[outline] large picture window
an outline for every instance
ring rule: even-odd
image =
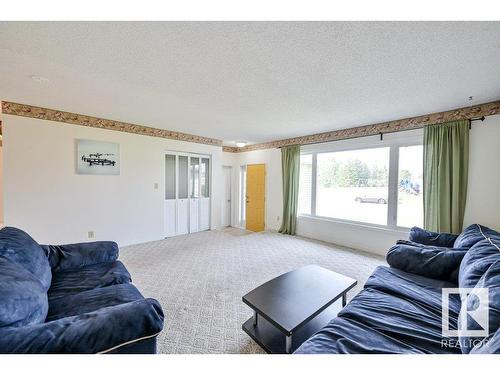
[[[422,176],[423,172],[423,148],[421,144],[392,141],[381,147],[343,148],[332,146],[331,152],[326,145],[318,151],[305,150],[301,156],[299,190],[298,215],[309,216],[396,228],[401,227],[422,226],[423,222]]]
[[[326,153],[317,154],[317,180],[316,203],[316,215],[321,216],[383,225],[387,224],[388,181],[389,163],[389,147]]]

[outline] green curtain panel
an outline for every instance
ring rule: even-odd
[[[468,176],[469,138],[469,120],[461,120],[428,126],[424,128],[424,173],[423,180],[424,188],[423,192],[424,204],[424,225],[426,229],[439,232],[461,233],[462,229],[466,200]]]
[[[295,235],[296,229],[297,210],[298,204],[299,175],[300,171],[300,146],[288,146],[281,149],[282,155],[282,174],[283,196],[283,206],[282,223],[279,232],[285,234]]]

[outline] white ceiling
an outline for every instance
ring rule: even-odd
[[[403,22],[147,22],[109,23],[89,22],[24,22],[18,23],[0,22],[0,99],[218,138],[230,145],[237,140],[260,142],[401,118],[470,105],[467,97],[474,96],[473,104],[500,99],[500,22]],[[48,77],[49,83],[38,83],[29,78],[33,75]]]

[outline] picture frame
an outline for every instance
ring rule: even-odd
[[[76,173],[84,175],[120,175],[120,147],[119,143],[92,140],[82,139],[76,139]]]

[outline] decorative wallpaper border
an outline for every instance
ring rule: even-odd
[[[303,136],[268,142],[250,145],[241,148],[233,147],[225,147],[225,152],[243,152],[283,147],[290,145],[304,145],[318,143],[361,137],[390,133],[405,130],[409,130],[421,128],[427,125],[442,123],[455,120],[468,119],[485,116],[500,114],[500,100],[492,102],[441,112],[414,117],[374,124]]]
[[[84,115],[61,111],[16,103],[2,101],[2,113],[7,114],[71,124],[90,127],[130,133],[149,136],[210,145],[215,146],[222,146],[222,140],[173,131],[128,123],[110,120]]]
[[[230,146],[222,146],[222,148],[223,152],[227,152],[234,153],[239,151],[239,148],[238,147]]]
[[[234,153],[284,147],[290,145],[303,145],[390,133],[405,130],[417,129],[432,124],[443,123],[449,121],[495,115],[500,113],[500,100],[492,102],[441,112],[369,125],[362,126],[273,141],[249,145],[242,147],[223,146],[221,140],[173,131],[100,118],[17,103],[2,101],[2,113],[7,114],[97,128],[189,142],[222,147],[222,151]]]

